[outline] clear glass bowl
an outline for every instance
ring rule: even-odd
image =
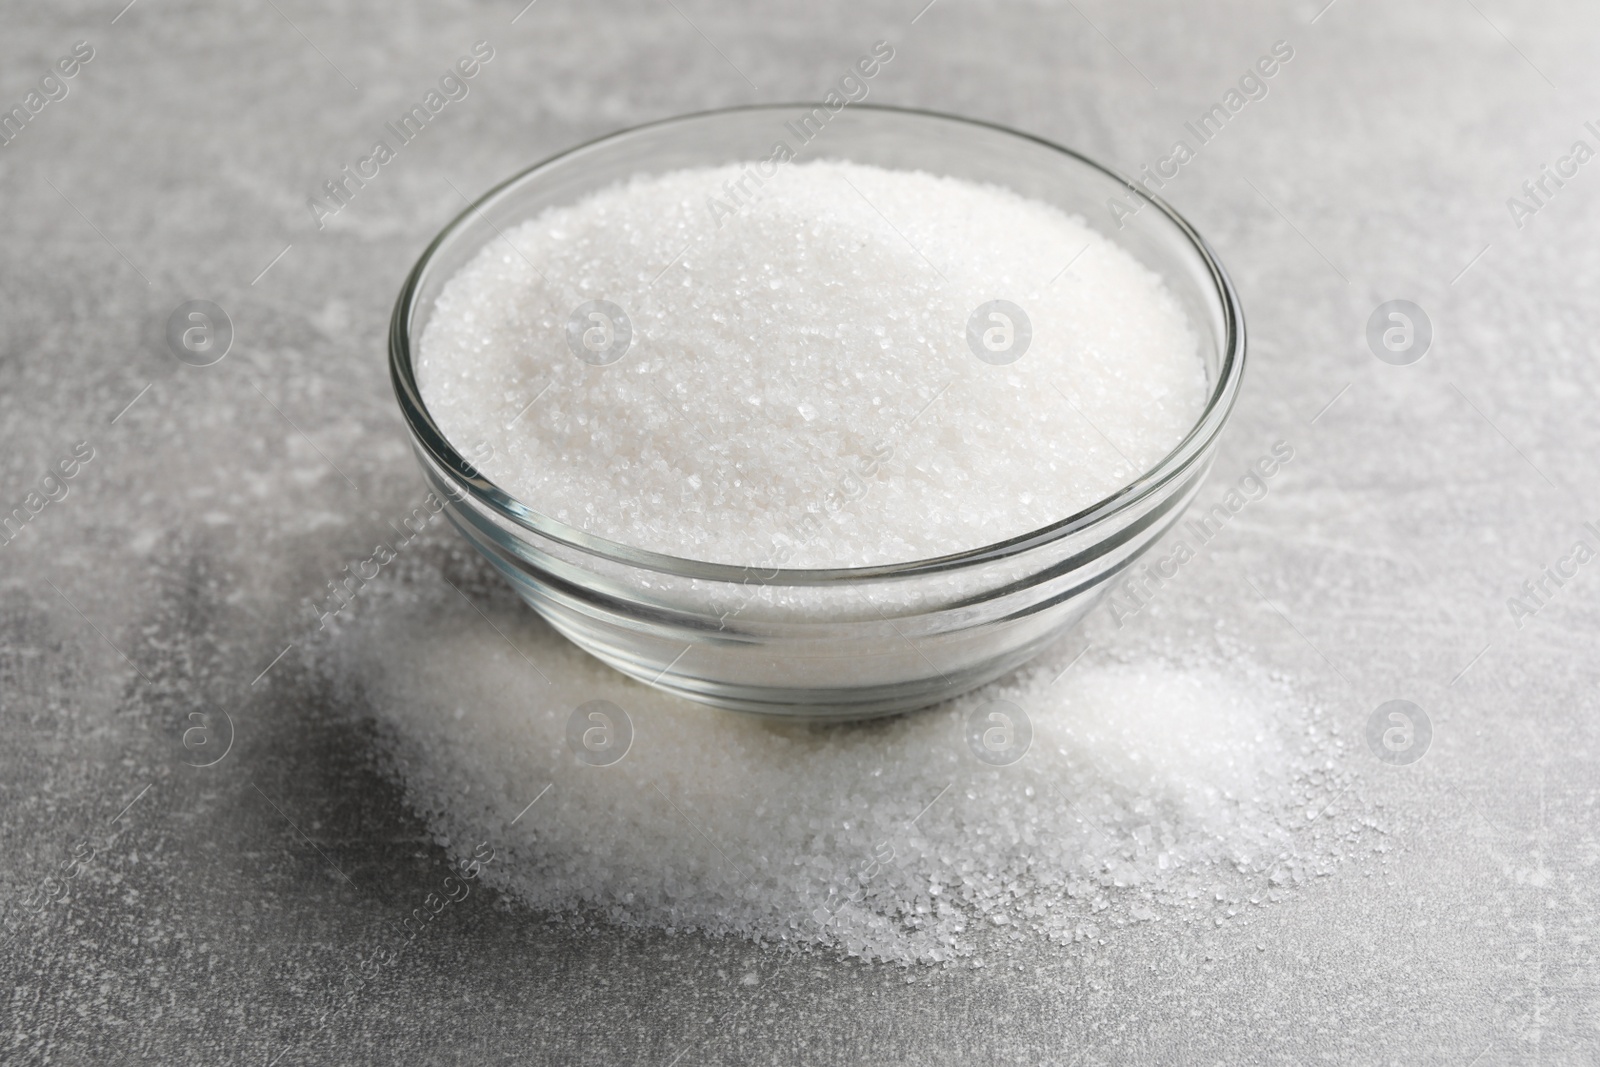
[[[1116,577],[1177,522],[1207,472],[1242,380],[1246,332],[1238,297],[1211,248],[1181,216],[1138,186],[1068,149],[997,126],[928,112],[856,104],[837,112],[801,158],[824,157],[996,183],[1083,217],[1162,277],[1190,317],[1207,365],[1209,400],[1189,434],[1151,470],[1095,505],[1021,537],[947,556],[879,566],[825,569],[743,567],[679,558],[602,539],[543,515],[486,480],[440,431],[422,399],[414,374],[415,347],[443,284],[504,229],[631,175],[767,158],[788,123],[813,109],[805,104],[728,109],[676,118],[605,137],[539,164],[496,187],[444,229],[428,247],[403,285],[392,320],[389,354],[393,383],[421,465],[454,524],[544,618],[575,643],[628,676],[691,699],[724,707],[793,718],[848,719],[895,713],[940,702],[982,684],[1021,664],[1084,617]],[[1110,198],[1142,205],[1119,229],[1110,225]]]

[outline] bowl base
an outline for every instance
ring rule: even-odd
[[[578,647],[615,670],[643,684],[695,703],[783,720],[814,722],[845,722],[875,719],[926,709],[958,697],[992,681],[1022,665],[1071,629],[1082,616],[1022,647],[1009,649],[1005,655],[969,667],[933,676],[868,686],[763,686],[732,683],[661,669],[658,663],[635,661],[596,645],[568,631],[559,620],[542,611],[541,616]]]

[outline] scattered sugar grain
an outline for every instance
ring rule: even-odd
[[[1113,662],[1086,657],[1052,685],[1071,657],[1061,648],[1029,670],[940,708],[856,727],[783,725],[690,704],[631,682],[582,653],[505,594],[486,605],[498,635],[435,577],[377,599],[332,645],[333,677],[362,679],[363,699],[384,726],[409,801],[453,856],[489,840],[500,854],[484,876],[513,900],[567,921],[722,935],[908,964],[971,960],[989,939],[1039,938],[1064,943],[1105,939],[1116,927],[1143,922],[1237,923],[1370,845],[1373,822],[1361,806],[1339,742],[1314,708],[1245,660]],[[996,769],[977,762],[964,742],[963,725],[971,710],[997,697],[1014,701],[1032,720],[1034,744],[1019,763]],[[626,757],[608,768],[581,765],[567,745],[567,722],[574,708],[600,698],[626,710],[635,735]]]

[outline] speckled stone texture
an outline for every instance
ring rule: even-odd
[[[0,1060],[8,1063],[1246,1063],[1567,1064],[1600,1058],[1596,957],[1596,570],[1570,552],[1600,515],[1593,464],[1599,162],[1571,163],[1576,140],[1600,149],[1594,12],[1582,3],[1092,3],[776,4],[760,10],[695,2],[396,5],[246,1],[219,6],[141,2],[8,6],[0,19],[0,108],[18,107],[79,40],[94,54],[0,151],[0,512],[30,516],[0,556]],[[1254,361],[1205,504],[1278,440],[1293,442],[1296,460],[1143,611],[1087,625],[1098,655],[1173,654],[1226,639],[1344,716],[1363,795],[1391,814],[1387,848],[1265,907],[1219,907],[1214,922],[1113,927],[1092,945],[993,945],[984,968],[888,968],[690,937],[558,926],[478,892],[444,910],[391,966],[360,968],[443,883],[447,855],[395,788],[365,680],[320,671],[316,610],[328,582],[422,498],[383,365],[386,320],[405,269],[469,197],[540,157],[628,124],[714,106],[820,96],[878,38],[897,48],[870,98],[987,118],[1065,143],[1131,172],[1159,161],[1280,40],[1294,54],[1162,190],[1211,240],[1242,290]],[[306,203],[482,39],[495,53],[455,102],[319,228]],[[414,548],[461,589],[452,618],[499,642],[488,622],[525,616],[504,586],[439,523]],[[169,314],[187,300],[213,300],[232,318],[232,350],[211,367],[180,364],[164,340]],[[1371,712],[1398,697],[1427,709],[1434,738],[1420,763],[1386,767],[1361,742]],[[1367,319],[1388,299],[1415,300],[1434,326],[1426,358],[1394,367],[1368,350]],[[1508,607],[1548,567],[1574,575]],[[82,441],[93,458],[51,478]]]

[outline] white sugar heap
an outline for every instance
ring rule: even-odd
[[[1320,712],[1238,657],[1204,663],[1082,661],[1053,683],[1070,658],[1061,648],[1028,670],[942,708],[854,727],[783,725],[690,704],[632,682],[574,648],[506,594],[486,605],[498,634],[424,564],[412,581],[381,595],[335,641],[331,677],[357,683],[390,740],[409,800],[451,854],[466,855],[485,840],[499,852],[484,877],[512,898],[570,921],[728,935],[904,963],[949,961],[970,956],[995,936],[1071,942],[1109,937],[1116,926],[1143,921],[1234,923],[1360,848],[1374,823],[1356,798],[1341,739]],[[963,727],[970,710],[999,697],[1015,702],[1032,721],[1033,747],[1013,766],[987,767],[967,747]],[[568,722],[575,708],[594,700],[611,700],[632,720],[633,745],[614,766],[587,766],[568,745]]]
[[[1076,217],[1005,190],[944,177],[837,162],[813,162],[785,167],[733,216],[709,208],[746,169],[735,165],[636,178],[507,230],[446,284],[422,336],[417,375],[430,410],[451,441],[494,446],[483,473],[536,511],[616,541],[689,557],[737,564],[767,562],[807,515],[830,519],[825,532],[786,557],[790,566],[862,565],[928,557],[989,544],[1057,521],[1109,495],[1160,460],[1187,433],[1204,405],[1206,374],[1187,317],[1157,276]],[[619,305],[631,322],[632,340],[620,362],[598,367],[568,349],[568,319],[591,299]],[[979,360],[967,343],[969,318],[994,299],[1021,306],[1033,331],[1024,355],[1006,366]],[[848,508],[832,508],[840,484],[865,479],[868,495]]]
[[[532,508],[619,542],[733,564],[768,561],[783,544],[791,566],[864,565],[979,547],[1050,523],[1101,499],[1159,460],[1189,429],[1203,405],[1207,380],[1193,330],[1160,279],[1080,220],[998,188],[838,162],[788,166],[719,228],[706,203],[744,171],[736,166],[638,178],[508,230],[446,285],[423,335],[418,380],[445,434],[485,459],[482,471]],[[1359,843],[1367,822],[1352,813],[1340,739],[1292,693],[1235,658],[1204,664],[1081,662],[1069,670],[1062,649],[1008,678],[935,710],[853,727],[780,724],[696,706],[641,686],[597,663],[500,593],[489,630],[420,557],[410,559],[374,612],[337,631],[332,678],[360,680],[362,701],[384,722],[409,799],[447,849],[462,856],[486,840],[498,851],[484,878],[527,906],[571,920],[726,935],[907,963],[966,958],[994,936],[1084,941],[1135,921],[1236,922]],[[996,767],[980,761],[965,741],[968,714],[997,698],[1014,702],[1033,726],[1032,746],[1018,763]],[[627,755],[608,767],[579,760],[568,737],[574,710],[597,700],[621,707],[633,732]],[[634,335],[622,359],[600,366],[567,345],[573,309],[592,300],[622,306]],[[980,358],[967,341],[973,310],[996,299],[1023,307],[1033,334],[1027,351],[1011,364]],[[805,515],[827,517],[824,537],[784,544]],[[849,508],[826,507],[845,476],[865,485]]]

